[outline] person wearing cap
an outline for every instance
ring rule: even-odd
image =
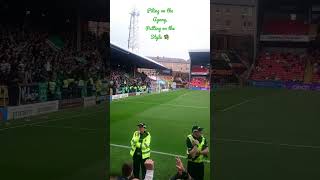
[[[187,167],[187,171],[194,180],[203,180],[204,178],[204,158],[208,156],[209,151],[207,142],[205,138],[202,134],[203,128],[202,128],[198,126],[193,126],[192,129],[192,134],[188,135],[187,138],[186,142],[188,159]]]
[[[139,178],[140,172],[140,167],[142,171],[142,179],[144,179],[146,174],[146,172],[145,161],[150,158],[150,154],[151,150],[150,149],[151,137],[150,133],[146,131],[146,124],[142,123],[141,123],[136,126],[138,126],[138,130],[134,132],[131,142],[131,148],[130,155],[132,156],[133,160],[133,173],[135,178]]]

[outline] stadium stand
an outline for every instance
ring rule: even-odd
[[[262,33],[264,34],[283,35],[306,35],[309,31],[309,25],[306,23],[302,21],[283,20],[270,20],[266,22],[265,22],[262,27]]]
[[[226,52],[229,58],[231,63],[237,63],[241,64],[242,63],[238,56],[237,56],[236,52],[232,51],[228,51]]]
[[[318,49],[311,51],[310,57],[313,69],[312,70],[312,82],[319,83],[320,83],[320,57],[319,59],[320,55],[320,50]]]
[[[143,73],[136,72],[134,76],[132,72],[127,72],[123,69],[117,68],[118,69],[113,69],[111,70],[111,74],[110,85],[114,87],[114,91],[115,90],[113,94],[118,94],[136,92],[140,92],[147,91],[147,88],[150,87],[150,83],[151,79],[147,78],[149,77]]]
[[[151,59],[132,52],[112,43],[111,44],[111,67],[110,65],[111,70],[110,87],[111,91],[113,91],[109,93],[114,95],[119,94],[127,93],[144,92],[149,92],[158,86],[157,78],[153,79],[149,76],[143,72],[139,72],[138,69],[139,68],[163,70],[168,70],[164,66]]]
[[[193,66],[191,70],[193,72],[191,73],[198,74],[208,74],[209,70],[206,68],[202,66]]]
[[[265,52],[261,52],[258,58],[258,60],[257,65],[256,65],[251,77],[254,80],[271,80],[292,81],[303,81],[304,71],[306,56],[299,54],[288,53],[272,52],[273,53]]]
[[[209,82],[207,78],[205,77],[192,77],[191,82],[190,81],[191,86],[196,87],[208,87]]]
[[[237,83],[238,81],[237,77],[235,75],[235,70],[237,70],[237,68],[232,68],[232,65],[235,64],[241,64],[239,63],[235,63],[239,61],[237,60],[235,60],[234,56],[229,57],[227,52],[221,51],[214,51],[213,55],[212,56],[213,61],[212,62],[212,68],[211,73],[212,73],[211,77],[212,81],[215,85],[220,85],[218,86],[224,85],[230,83]],[[229,62],[226,60],[227,58],[229,61]]]
[[[190,66],[191,66],[190,71],[190,79],[189,86],[191,89],[204,90],[209,90],[210,88],[210,70],[209,72],[210,67],[209,62],[210,64],[210,52],[207,50],[191,50],[193,51],[189,51],[189,53],[191,61]]]
[[[9,104],[14,105],[32,103],[40,101],[39,97],[30,97],[30,94],[25,94],[25,96],[21,96],[21,90],[25,88],[33,88],[39,85],[39,83],[43,84],[42,88],[47,90],[47,95],[48,100],[66,99],[90,95],[94,93],[102,94],[102,83],[105,79],[106,71],[102,58],[97,46],[98,37],[88,32],[82,34],[81,43],[81,51],[77,51],[76,46],[76,38],[74,32],[61,32],[61,34],[50,34],[42,28],[21,29],[22,25],[1,25],[0,40],[0,86],[7,86],[9,90],[14,86],[19,86],[19,91],[9,91]]]

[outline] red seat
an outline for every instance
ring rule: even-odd
[[[301,81],[303,80],[304,72],[304,67],[305,65],[302,59],[298,57],[296,57],[292,54],[289,53],[281,55],[280,53],[276,53],[268,55],[268,54],[263,53],[258,56],[258,58],[256,67],[251,75],[251,79],[256,80],[267,80],[265,79],[274,80],[279,80],[284,81],[297,80]]]

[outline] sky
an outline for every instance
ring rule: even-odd
[[[135,7],[140,12],[138,38],[139,49],[138,53],[144,56],[154,56],[176,58],[189,59],[189,50],[210,49],[210,0],[110,0],[110,34],[111,42],[123,48],[127,49],[128,37],[129,35],[130,13]],[[167,27],[171,25],[175,27],[175,31],[164,31],[160,32],[163,39],[156,41],[155,39],[151,39],[151,34],[159,34],[158,32],[150,30],[146,31],[146,26]],[[153,8],[159,10],[171,8],[174,13],[159,13],[159,16],[155,13],[147,12],[149,8]],[[152,20],[156,17],[158,19],[165,19],[168,21],[164,24],[161,20],[158,24]],[[169,40],[164,40],[164,35],[169,34]]]

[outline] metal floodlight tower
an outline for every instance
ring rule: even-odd
[[[128,49],[132,51],[133,52],[138,52],[139,50],[138,37],[139,25],[138,20],[140,15],[139,11],[135,8],[129,13],[130,15],[130,21],[129,30],[128,45]]]

